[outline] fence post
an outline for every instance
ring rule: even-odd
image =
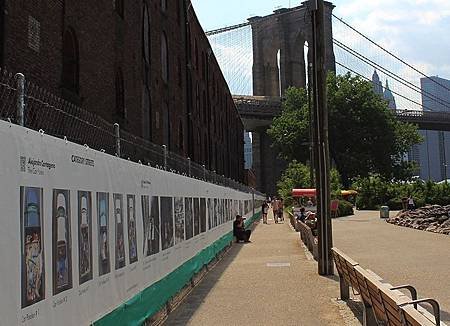
[[[24,74],[20,73],[15,74],[16,80],[17,91],[16,104],[16,116],[17,122],[20,126],[24,126],[25,123],[24,118],[25,105],[24,101],[25,91],[25,78]]]
[[[115,143],[116,151],[116,155],[119,157],[121,157],[121,153],[120,138],[120,127],[118,123],[115,123],[114,125]]]
[[[167,170],[167,147],[166,145],[162,145],[163,149],[164,166],[164,170]]]
[[[188,156],[187,161],[188,159],[188,175],[190,178],[191,174],[191,160]]]

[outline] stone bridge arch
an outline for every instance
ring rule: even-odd
[[[253,52],[253,96],[279,97],[289,86],[306,87],[307,66],[304,56],[304,43],[312,44],[312,31],[311,18],[307,0],[302,5],[294,8],[277,10],[272,14],[264,17],[258,16],[249,18],[249,22],[252,28]],[[262,112],[259,121],[257,114],[247,115],[244,120],[244,128],[253,133],[253,168],[257,177],[257,189],[272,195],[276,193],[276,183],[285,167],[286,163],[277,158],[277,154],[271,147],[271,141],[266,132],[272,122],[267,120],[267,115]],[[334,5],[329,2],[325,2],[324,13],[326,59],[325,64],[328,71],[335,71],[335,59],[333,50],[332,29],[332,12]],[[278,49],[280,52],[280,66],[278,69],[277,58]],[[311,62],[312,52],[308,51],[308,62]]]

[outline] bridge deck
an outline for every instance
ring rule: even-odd
[[[332,279],[318,276],[316,263],[307,259],[303,249],[299,245],[298,234],[290,228],[287,221],[283,224],[274,224],[269,214],[269,225],[261,224],[257,225],[251,238],[252,244],[235,244],[223,260],[212,270],[179,308],[167,320],[166,325],[308,325],[359,325],[359,323],[345,323],[344,319],[356,320],[349,310],[345,319],[339,311],[344,305],[332,301],[339,293],[338,281]]]

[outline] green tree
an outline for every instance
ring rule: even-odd
[[[278,192],[279,194],[285,201],[286,206],[290,206],[292,203],[292,189],[297,188],[309,188],[310,182],[310,171],[308,166],[297,161],[293,159],[289,164],[285,171],[283,173],[280,180],[277,184]]]
[[[287,168],[284,172],[280,180],[277,184],[278,190],[279,195],[285,200],[286,206],[290,206],[292,203],[292,189],[297,188],[310,188],[310,169],[308,165],[299,162],[294,160],[289,163]],[[333,168],[330,173],[330,181],[331,187],[332,197],[336,197],[339,196],[341,188],[342,188],[340,178],[339,172]]]
[[[358,177],[366,177],[372,174],[378,174],[386,178],[400,177],[405,178],[404,172],[407,167],[402,160],[403,155],[409,150],[412,145],[420,142],[421,138],[415,125],[399,122],[387,105],[386,101],[373,92],[372,84],[359,77],[329,74],[327,81],[327,99],[329,114],[329,134],[330,154],[334,164],[340,173],[345,188],[349,187],[351,179]],[[296,159],[302,162],[306,162],[309,155],[307,147],[303,145],[309,141],[308,107],[304,90],[295,90],[291,88],[286,93],[286,101],[281,116],[274,120],[268,132],[283,157],[288,160]],[[304,96],[294,95],[292,94],[304,94]]]
[[[309,115],[307,95],[306,91],[300,88],[290,87],[285,92],[285,99],[282,104],[282,114],[274,119],[271,126],[267,132],[273,141],[273,145],[279,152],[281,157],[287,161],[297,160],[305,163],[309,157]]]

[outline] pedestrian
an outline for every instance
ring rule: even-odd
[[[275,196],[272,203],[272,207],[273,215],[275,223],[278,223],[278,202]]]
[[[280,220],[284,222],[284,216],[283,209],[284,205],[283,200],[281,197],[278,201],[278,220]]]
[[[300,221],[304,223],[307,216],[306,217],[305,207],[301,207],[299,212],[296,218],[298,222],[299,221]]]
[[[267,217],[269,206],[267,201],[263,201],[262,208],[262,212],[263,224],[267,224]]]
[[[413,199],[412,196],[409,196],[408,201],[408,210],[414,210],[415,208],[415,204]]]

